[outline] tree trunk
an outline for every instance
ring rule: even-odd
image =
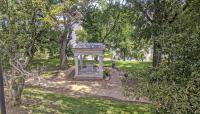
[[[123,57],[123,61],[126,61],[125,56]]]
[[[123,61],[126,61],[126,50],[124,48],[123,53]]]
[[[94,59],[97,63],[98,60],[98,56],[95,56]]]
[[[64,37],[62,37],[60,43],[60,68],[63,69],[66,67],[66,60],[67,56],[66,58],[66,53],[67,39]]]
[[[28,60],[23,63],[25,64],[20,64],[22,63],[18,62],[19,58],[18,54],[15,54],[15,56],[16,60],[12,61],[10,61],[11,66],[13,66],[9,87],[9,96],[11,104],[11,105],[16,106],[20,104],[21,104],[21,99],[22,101],[21,97],[24,89],[25,83],[25,79],[27,75],[27,74],[23,71],[27,69],[28,64],[30,61],[30,56],[27,56],[26,59]],[[18,68],[15,68],[16,67]]]
[[[11,80],[10,95],[11,105],[15,106],[21,104],[21,98],[25,83],[25,81],[24,77],[16,77],[18,78],[14,78]]]
[[[1,114],[6,114],[5,100],[4,94],[4,90],[3,77],[3,72],[1,62],[0,64],[0,102]]]
[[[72,28],[68,26],[69,27],[66,27],[63,33],[60,37],[60,69],[65,69],[67,66],[67,62],[66,64],[67,58],[67,53],[66,52],[68,51],[67,48],[66,48],[72,38]]]
[[[159,44],[158,43],[154,41],[154,45],[153,58],[153,67],[158,67],[161,61],[161,55],[160,48],[161,48]]]

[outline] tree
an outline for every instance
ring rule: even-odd
[[[52,0],[54,1],[49,2],[49,8],[47,9],[49,13],[48,14],[45,18],[45,21],[49,23],[55,30],[60,32],[59,38],[57,39],[59,39],[58,43],[60,47],[59,51],[60,57],[60,68],[63,69],[66,67],[67,55],[67,53],[65,53],[70,51],[66,49],[69,43],[72,38],[73,25],[79,22],[81,15],[82,14],[78,11],[80,10],[78,6],[80,6],[81,3],[75,0],[69,1],[70,0],[64,1],[56,1]]]
[[[40,7],[44,7],[44,3],[45,2],[32,0],[33,1],[20,0],[22,1],[16,1],[4,0],[2,4],[2,9],[0,13],[0,20],[3,20],[2,25],[0,31],[0,38],[1,36],[0,43],[0,52],[4,61],[4,65],[8,67],[10,72],[11,73],[7,73],[6,77],[9,90],[9,98],[13,105],[16,105],[21,103],[21,97],[25,83],[25,81],[26,77],[30,75],[28,71],[28,66],[33,57],[35,52],[36,52],[38,39],[43,35],[44,35],[46,28],[46,23],[42,22],[41,18],[45,15],[44,14],[41,9],[43,9]]]
[[[90,40],[90,37],[84,29],[78,29],[80,30],[76,30],[76,34],[77,38],[76,41],[79,42],[86,42],[89,38]]]
[[[4,89],[3,76],[2,64],[0,61],[0,102],[1,114],[6,114],[5,100],[4,93]]]
[[[125,61],[126,56],[127,57],[128,57],[132,56],[133,48],[134,47],[133,43],[135,39],[134,34],[134,24],[132,21],[134,20],[132,16],[136,16],[133,12],[129,13],[129,9],[130,8],[125,5],[118,2],[103,2],[96,6],[94,5],[90,6],[86,9],[82,24],[84,31],[86,31],[87,39],[86,41],[91,42],[101,42],[105,44],[107,49],[109,50],[113,50],[118,52]]]
[[[200,42],[199,30],[200,25],[199,21],[199,13],[200,11],[198,6],[200,5],[199,0],[194,0],[190,1],[187,1],[187,7],[184,11],[183,9],[184,2],[182,6],[178,2],[174,4],[178,5],[172,9],[171,12],[175,12],[180,11],[177,15],[173,21],[166,23],[162,26],[165,28],[159,36],[160,37],[157,41],[162,47],[163,59],[159,67],[155,68],[152,73],[148,78],[147,91],[148,96],[153,102],[156,109],[155,113],[174,114],[196,114],[200,113],[200,101],[198,100],[200,95],[200,82],[199,84],[200,76],[200,61],[200,56],[199,52],[200,46],[199,42]]]
[[[159,66],[159,65],[161,61],[161,50],[162,48],[158,41],[160,37],[159,37],[162,33],[162,32],[165,28],[162,27],[166,24],[172,23],[176,19],[177,15],[178,15],[187,8],[188,4],[187,2],[184,3],[180,1],[177,1],[175,4],[173,0],[166,1],[168,0],[154,0],[150,1],[136,0],[128,0],[128,3],[133,4],[129,7],[131,7],[133,11],[137,11],[138,13],[138,21],[136,24],[136,31],[141,38],[145,38],[151,40],[154,49],[153,56],[153,66],[155,67]],[[180,7],[178,6],[182,7],[180,9],[176,10],[173,10],[173,8],[176,7]],[[174,11],[173,13],[172,10]]]

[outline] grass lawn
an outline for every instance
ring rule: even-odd
[[[124,61],[120,61],[120,60],[116,62],[116,67],[120,69],[120,70],[131,71],[129,72],[134,71],[138,71],[145,70],[151,66],[151,62],[140,62]],[[47,66],[50,69],[54,69],[59,66],[59,59],[57,58],[52,58],[50,59],[37,59],[33,60],[30,66],[29,66],[31,69],[43,66]],[[111,61],[104,61],[104,66],[107,67],[111,67]],[[68,64],[70,65],[74,65],[74,61],[72,60],[68,60]],[[98,62],[94,62],[97,64],[98,64]]]
[[[150,68],[151,64],[153,63],[149,62],[140,62],[126,61],[117,61],[116,64],[117,68],[119,68],[121,70],[129,72],[136,72],[145,71]]]
[[[132,74],[129,78],[135,78],[133,77],[140,73],[144,73],[146,71],[150,68],[151,68],[151,64],[153,63],[149,62],[140,62],[126,61],[122,61],[118,60],[117,62],[116,60],[116,67],[120,70],[128,72]],[[47,72],[43,72],[43,73],[48,75],[52,73],[52,71],[58,69],[59,67],[59,59],[57,58],[52,58],[50,59],[37,59],[33,60],[29,67],[30,69],[34,69],[39,68],[43,66],[45,66],[49,69],[48,70]],[[104,67],[111,67],[111,63],[113,62],[109,61],[104,61]],[[74,65],[74,61],[72,60],[68,60],[68,65]],[[95,62],[95,64],[98,64],[98,62]]]
[[[140,104],[134,103],[122,102],[118,101],[101,99],[90,97],[85,97],[77,98],[67,97],[61,94],[51,92],[33,88],[26,88],[23,94],[23,98],[25,102],[22,107],[32,114],[150,114],[150,108],[148,104]]]
[[[129,77],[127,78],[132,79],[138,79],[138,78],[140,79],[145,78],[147,71],[149,71],[152,65],[151,64],[153,63],[149,62],[140,62],[124,61],[117,61],[116,64],[117,68],[122,71],[125,71],[129,73]]]

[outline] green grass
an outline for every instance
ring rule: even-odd
[[[141,97],[146,96],[142,93],[144,93],[144,88],[146,87],[147,79],[149,75],[149,71],[150,71],[152,66],[151,64],[153,63],[149,62],[139,62],[123,61],[117,61],[117,67],[119,70],[128,72],[128,80],[123,78],[122,81],[124,88],[124,94],[127,96],[134,96],[134,97],[136,96]]]
[[[140,72],[148,70],[151,66],[151,62],[139,62],[125,61],[117,61],[116,65],[118,69],[129,72],[139,72],[142,71]]]
[[[148,66],[151,66],[151,62],[140,62],[124,61],[120,61],[120,60],[116,62],[116,67],[120,69],[120,70],[129,71],[127,72],[137,71],[146,70],[150,67]],[[61,61],[57,58],[52,58],[50,59],[34,59],[31,63],[29,67],[31,69],[43,66],[47,66],[50,69],[54,69],[58,67],[60,62]],[[104,66],[107,67],[111,67],[111,61],[104,61]],[[74,65],[74,60],[70,60],[72,59],[68,60],[68,64],[70,65]],[[95,62],[95,64],[98,64],[98,62]],[[88,60],[84,60],[84,62],[86,61]]]
[[[140,104],[124,102],[110,100],[96,99],[98,98],[88,97],[81,97],[79,98],[67,97],[61,94],[55,93],[33,88],[26,88],[24,91],[23,97],[27,103],[23,105],[23,108],[27,110],[29,113],[36,114],[150,114],[150,108],[148,104]]]
[[[104,54],[104,58],[108,58],[111,59],[112,58],[112,54],[108,52]]]
[[[141,62],[125,61],[117,61],[116,63],[116,67],[120,70],[125,71],[130,73],[135,74],[147,71],[151,66],[151,62]],[[57,69],[58,69],[59,65],[59,59],[57,58],[54,58],[50,59],[34,59],[30,65],[29,68],[31,69],[35,69],[43,66],[47,66],[48,70],[49,71],[51,71]],[[104,67],[111,67],[111,63],[113,62],[109,61],[104,61]],[[68,65],[74,65],[74,60],[68,60]],[[96,65],[100,63],[96,62],[95,62]],[[86,61],[88,60],[84,60],[84,64]],[[48,73],[50,72],[48,72],[46,72]]]
[[[46,66],[47,66],[49,70],[53,70],[58,68],[60,63],[60,60],[57,58],[52,58],[50,59],[34,59],[31,63],[29,67],[31,69],[35,69],[39,67]],[[66,61],[68,62],[68,65],[71,65],[75,63],[73,62],[75,61],[71,60]]]

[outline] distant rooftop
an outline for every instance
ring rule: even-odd
[[[103,49],[106,47],[102,44],[104,43],[78,43],[77,46],[76,44],[74,48],[85,49]]]

